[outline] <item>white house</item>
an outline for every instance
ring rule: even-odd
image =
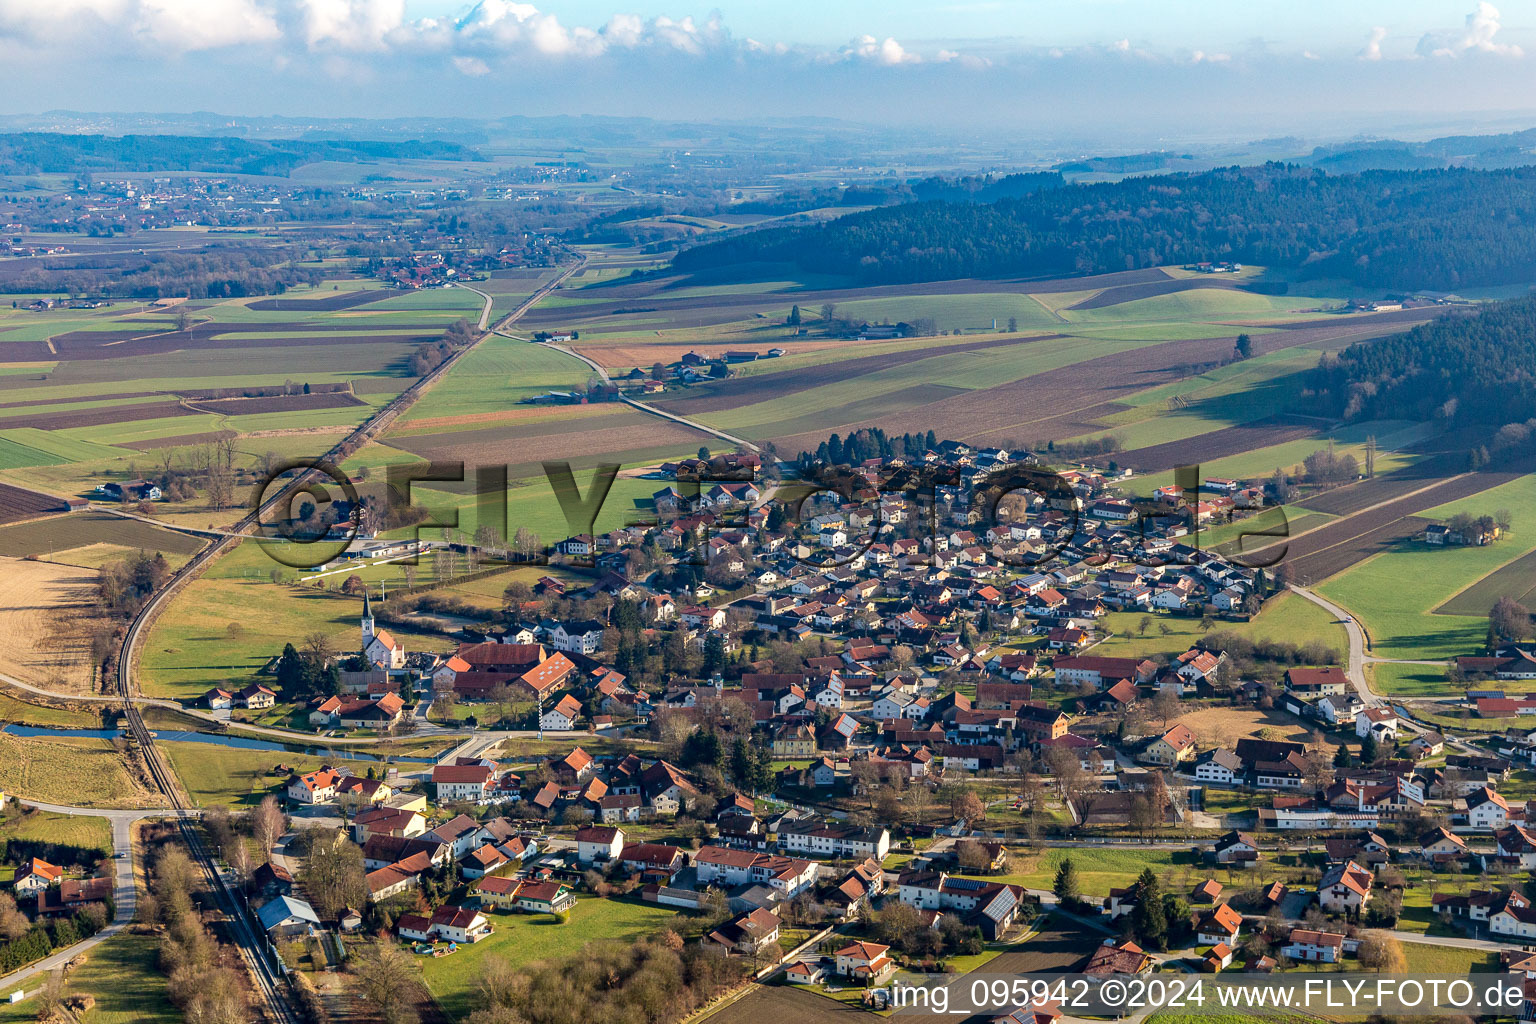
[[[734,887],[742,885],[762,885],[785,894],[785,898],[792,898],[814,886],[818,872],[817,865],[812,861],[707,844],[696,852],[693,858],[700,886],[716,885]]]
[[[1365,708],[1356,713],[1355,720],[1355,730],[1358,737],[1363,738],[1370,734],[1379,741],[1386,739],[1396,740],[1401,723],[1395,713],[1385,708]]]
[[[1358,910],[1364,906],[1370,898],[1374,879],[1373,873],[1352,860],[1329,869],[1319,882],[1317,892],[1319,903],[1325,911],[1340,913]]]
[[[1281,950],[1282,954],[1294,961],[1300,961],[1324,963],[1338,963],[1343,957],[1344,938],[1343,934],[1314,930],[1297,928],[1292,930],[1287,943]]]
[[[289,779],[286,790],[288,798],[296,803],[307,804],[319,804],[328,803],[335,799],[341,776],[328,765],[313,772],[294,776]]]
[[[579,653],[585,655],[595,654],[601,647],[604,628],[603,623],[592,620],[579,620],[566,623],[557,623],[547,630],[546,635],[551,646],[558,651]]]
[[[1473,828],[1484,829],[1498,829],[1508,824],[1510,810],[1507,801],[1496,792],[1485,786],[1475,790],[1466,797],[1468,824]]]
[[[1197,761],[1194,774],[1198,781],[1222,784],[1230,784],[1241,779],[1242,773],[1242,763],[1235,753],[1224,748],[1216,748],[1201,755]]]
[[[572,694],[565,694],[556,705],[543,713],[540,718],[540,727],[545,730],[556,731],[568,731],[573,730],[581,714],[581,704]]]
[[[612,861],[617,858],[625,844],[625,834],[622,829],[615,827],[592,826],[579,829],[574,836],[577,846],[577,860],[583,864]]]

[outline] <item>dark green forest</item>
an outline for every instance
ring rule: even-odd
[[[1304,270],[1309,277],[1345,278],[1363,287],[1442,291],[1536,280],[1536,169],[1379,171],[1334,176],[1315,169],[1273,164],[1046,189],[991,203],[920,202],[860,212],[821,225],[765,229],[684,250],[676,259],[678,269],[690,271],[749,264],[790,264],[804,272],[840,274],[865,285],[972,277],[1035,277],[1101,273],[1205,260],[1226,260]]]
[[[1351,345],[1335,356],[1323,356],[1309,381],[1321,408],[1351,419],[1402,417],[1420,419],[1440,418],[1466,424],[1502,425],[1527,421],[1536,410],[1536,295],[1488,306],[1475,314],[1448,317],[1422,324],[1407,332],[1379,340]]]

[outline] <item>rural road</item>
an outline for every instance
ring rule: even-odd
[[[115,872],[114,901],[115,913],[112,922],[94,936],[54,953],[35,964],[0,978],[0,999],[6,999],[19,988],[25,989],[25,983],[61,967],[75,957],[122,931],[136,914],[136,892],[132,846],[132,825],[143,818],[172,813],[169,809],[106,810],[50,804],[19,798],[19,803],[34,809],[73,816],[105,817],[111,825]],[[26,992],[28,997],[36,993],[35,988]]]
[[[481,296],[485,301],[477,325],[477,329],[483,332],[487,330],[494,302],[494,297],[485,292],[458,282],[455,286]]]
[[[1366,642],[1363,629],[1350,613],[1306,588],[1292,583],[1289,588],[1300,596],[1334,615],[1344,626],[1348,637],[1349,645],[1346,672],[1347,677],[1355,689],[1360,700],[1368,707],[1383,703],[1384,699],[1375,694],[1369,687],[1364,671]]]

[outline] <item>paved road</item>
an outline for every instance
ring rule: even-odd
[[[477,324],[478,331],[487,331],[494,300],[490,294],[462,283],[457,283],[457,287],[470,291],[480,296],[485,300],[483,308]]]
[[[1345,626],[1349,644],[1346,673],[1360,700],[1368,707],[1383,703],[1384,699],[1370,689],[1364,670],[1366,641],[1363,629],[1350,613],[1305,587],[1291,583],[1290,589],[1305,599],[1331,613]]]
[[[24,989],[29,997],[40,989],[43,974],[61,967],[80,953],[85,952],[122,931],[136,914],[136,891],[132,853],[132,827],[134,823],[148,817],[171,813],[169,808],[161,809],[107,810],[50,804],[19,798],[18,803],[40,810],[73,816],[105,817],[111,825],[116,880],[114,890],[115,915],[113,921],[96,935],[57,952],[31,966],[0,978],[0,999],[6,999],[19,988]],[[29,980],[39,982],[32,989],[25,986]]]

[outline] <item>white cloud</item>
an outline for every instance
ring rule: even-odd
[[[864,35],[852,41],[841,49],[840,54],[846,59],[860,59],[887,66],[894,66],[907,63],[917,63],[922,59],[916,54],[908,53],[896,39],[887,36],[882,42],[872,35]]]
[[[1382,59],[1381,45],[1387,37],[1388,33],[1385,27],[1377,26],[1372,29],[1371,35],[1366,45],[1358,54],[1359,59],[1369,61],[1378,61]]]
[[[154,49],[185,52],[237,45],[264,43],[278,39],[282,33],[274,14],[255,0],[54,0],[45,4],[32,0],[0,0],[0,35],[13,35],[42,42],[103,35],[115,42],[125,38]]]
[[[1453,57],[1473,51],[1509,57],[1522,57],[1524,52],[1518,45],[1497,43],[1494,38],[1501,31],[1500,12],[1490,3],[1483,0],[1466,18],[1462,29],[1426,33],[1419,41],[1417,52],[1420,56]]]
[[[331,48],[354,51],[377,51],[386,49],[405,27],[404,0],[297,0],[305,43],[311,48]]]
[[[1123,38],[1112,43],[1110,48],[1117,52],[1129,52],[1130,48],[1130,44],[1128,38]]]
[[[470,77],[479,77],[489,74],[491,69],[487,63],[479,58],[463,56],[455,56],[450,60],[454,67],[463,74]]]
[[[1230,61],[1230,55],[1223,53],[1210,53],[1200,50],[1195,50],[1191,55],[1191,61],[1196,64],[1203,63],[1226,63]]]
[[[202,50],[227,46],[269,42],[280,37],[281,31],[271,12],[259,7],[251,0],[141,0],[134,31],[151,44],[167,46],[180,51]]]

